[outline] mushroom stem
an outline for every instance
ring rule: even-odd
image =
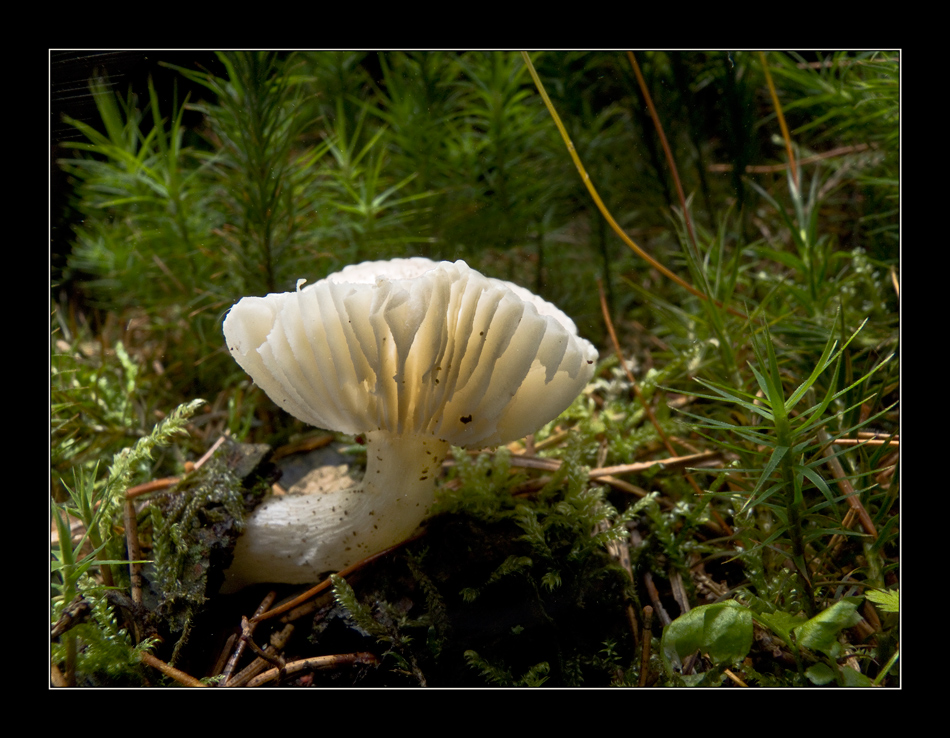
[[[434,500],[436,479],[450,444],[433,436],[401,435],[384,429],[366,433],[367,467],[361,484],[332,492],[281,496],[266,500],[249,518],[245,531],[237,543],[222,591],[229,592],[257,582],[305,583],[318,580],[323,573],[342,569],[407,538],[427,516]]]
[[[371,527],[354,548],[357,554],[355,561],[395,544],[408,537],[426,517],[434,501],[436,480],[449,449],[449,443],[431,436],[415,435],[400,435],[385,429],[367,433],[367,468],[361,486],[366,497],[367,518],[371,519]]]

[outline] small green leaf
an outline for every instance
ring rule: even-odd
[[[782,611],[778,611],[774,613],[762,613],[756,614],[755,619],[767,627],[780,638],[787,643],[791,643],[791,634],[794,629],[803,624],[804,620],[802,617],[791,615]]]
[[[840,649],[837,637],[841,631],[857,624],[862,619],[856,611],[861,602],[861,598],[850,597],[841,600],[795,629],[794,633],[800,646],[821,652],[833,658],[837,656]]]
[[[847,666],[842,666],[840,669],[842,680],[842,686],[849,687],[869,687],[873,686],[872,681],[865,675]]]
[[[714,662],[733,662],[744,658],[751,648],[753,640],[752,613],[746,608],[731,601],[709,606],[704,617],[704,641],[710,657]]]
[[[899,598],[899,590],[868,590],[866,594],[867,599],[873,602],[884,612],[892,612],[897,613],[900,611]]]
[[[682,660],[699,649],[716,663],[731,662],[744,658],[753,644],[752,611],[732,600],[698,607],[674,620],[663,632],[661,647],[661,655],[668,669],[679,670],[682,666]]]
[[[682,659],[700,649],[703,643],[703,636],[704,614],[701,606],[679,617],[664,629],[661,641],[661,656],[668,670],[680,671],[682,667]]]
[[[814,684],[818,686],[829,684],[835,681],[835,674],[832,668],[827,663],[823,663],[814,664],[807,669],[805,673],[808,679]]]

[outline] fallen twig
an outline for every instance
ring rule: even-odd
[[[286,676],[303,671],[332,669],[356,664],[379,665],[379,660],[374,654],[367,652],[358,652],[356,653],[331,655],[308,658],[289,663],[280,668],[274,668],[262,673],[248,683],[247,687],[256,687],[264,685],[282,675]]]
[[[855,510],[864,530],[876,540],[878,534],[870,516],[850,482],[832,448],[833,442],[823,429],[819,433],[819,438],[824,446],[823,453],[826,457],[833,476],[850,507]]]
[[[241,656],[246,645],[247,639],[253,632],[256,622],[255,618],[259,615],[267,611],[273,603],[276,597],[276,591],[270,591],[264,598],[259,605],[254,615],[250,620],[242,619],[242,632],[241,637],[222,674],[223,678],[222,683],[227,686],[235,667]]]
[[[147,665],[160,671],[177,682],[185,686],[194,687],[204,687],[208,686],[195,678],[175,668],[146,652],[140,653],[140,660]]]

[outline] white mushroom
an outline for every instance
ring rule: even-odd
[[[564,411],[592,377],[597,350],[577,335],[574,323],[557,308],[515,284],[484,277],[462,261],[438,263],[416,258],[356,264],[307,287],[301,279],[295,292],[244,298],[232,307],[224,322],[224,334],[232,356],[279,406],[302,421],[321,428],[364,436],[367,449],[367,467],[362,484],[335,493],[277,497],[263,503],[249,520],[226,578],[230,590],[257,581],[301,583],[316,580],[322,572],[340,569],[407,538],[424,519],[434,499],[436,477],[450,445],[472,448],[504,444],[534,431]]]

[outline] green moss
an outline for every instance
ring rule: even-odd
[[[513,497],[510,488],[524,477],[511,474],[509,454],[504,450],[473,458],[458,451],[456,465],[440,499],[441,513],[430,522],[427,537],[405,551],[409,577],[397,574],[399,567],[361,579],[355,588],[335,580],[334,595],[357,630],[386,645],[391,673],[409,672],[417,682],[431,685],[548,686],[608,685],[616,678],[618,658],[633,659],[625,608],[631,596],[628,575],[610,560],[604,546],[609,540],[627,535],[625,525],[640,509],[621,514],[606,501],[602,488],[589,486],[585,468],[571,458],[535,498]],[[604,638],[611,639],[611,659],[595,656],[603,647]]]
[[[184,634],[208,599],[219,587],[237,537],[243,532],[245,516],[254,508],[266,489],[266,479],[261,476],[261,462],[270,449],[265,445],[242,445],[228,439],[202,467],[187,476],[178,484],[156,498],[151,507],[154,563],[146,572],[156,598],[156,609],[164,627],[173,633]]]

